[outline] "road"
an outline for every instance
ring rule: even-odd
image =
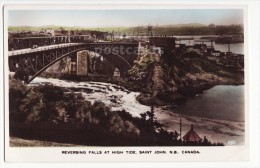
[[[83,43],[65,43],[63,44],[59,44],[44,46],[40,46],[37,48],[31,49],[33,48],[19,49],[21,50],[8,51],[8,56],[13,56],[22,54],[27,53],[37,52],[39,51],[48,50],[56,48],[62,48],[67,46],[71,46],[80,45]]]
[[[68,46],[73,46],[85,44],[86,43],[62,43],[64,44],[59,44],[44,46],[40,46],[36,48],[32,49],[33,48],[19,49],[21,50],[8,51],[8,56],[12,56],[21,55],[21,54],[37,52],[47,50],[58,48],[62,48]],[[123,44],[134,44],[136,43],[126,42],[118,42],[102,41],[95,41],[97,42],[89,43],[88,44],[118,44],[118,43]]]

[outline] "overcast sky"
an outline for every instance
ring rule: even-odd
[[[156,25],[180,24],[193,23],[199,23],[209,25],[207,24],[213,23],[219,25],[239,24],[243,24],[243,9],[168,9],[161,10],[159,9],[149,9],[145,10],[10,10],[8,14],[8,26],[41,26],[46,25],[69,26],[94,27],[121,26],[128,26],[149,25],[147,24]]]

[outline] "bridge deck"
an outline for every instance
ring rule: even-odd
[[[44,51],[57,48],[61,48],[65,47],[74,46],[85,44],[87,43],[63,43],[64,44],[59,44],[44,46],[40,46],[36,48],[32,49],[32,48],[21,49],[12,51],[9,51],[8,54],[9,58],[11,56],[15,56],[23,54],[31,53],[35,52]],[[108,44],[112,44],[113,46],[113,44],[120,45],[118,44],[129,45],[136,45],[137,47],[138,43],[122,42],[111,42],[103,41],[101,42],[88,43],[88,44],[92,45],[90,44],[104,44],[104,45]]]
[[[33,48],[35,49],[29,48],[23,49],[11,51],[8,52],[8,56],[12,56],[24,54],[29,53],[42,51],[58,48],[68,47],[69,46],[81,45],[84,43],[65,43],[63,44],[59,44],[44,46],[40,46],[37,48]]]

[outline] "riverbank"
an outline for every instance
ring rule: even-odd
[[[30,139],[30,140],[17,137],[11,137],[9,138],[10,142],[9,140],[10,144],[10,147],[47,147],[45,146],[52,147],[82,147],[82,146],[75,144],[61,143],[45,141],[35,140]]]
[[[162,93],[161,92],[159,97],[153,97],[151,93],[141,93],[141,94],[137,96],[137,99],[141,104],[145,105],[149,105],[153,104],[161,106],[170,105],[179,105],[183,104],[189,100],[202,93],[205,91],[210,89],[216,86],[223,85],[235,86],[244,85],[244,76],[242,75],[232,78],[228,78],[218,77],[212,74],[203,74],[201,75],[193,76],[193,81],[197,81],[196,83],[190,84],[186,86],[180,86],[176,91],[172,92],[173,91],[169,91]]]
[[[245,123],[243,122],[239,122],[227,120],[221,120],[199,117],[198,117],[190,115],[186,115],[178,114],[180,112],[169,110],[164,110],[160,107],[159,107],[155,109],[156,113],[155,115],[159,122],[163,123],[165,128],[169,130],[175,129],[180,127],[180,119],[182,119],[182,135],[183,135],[189,131],[192,123],[194,125],[194,129],[199,135],[202,139],[205,136],[211,141],[224,143],[224,145],[231,145],[229,144],[232,140],[236,143],[232,145],[244,145],[245,141]]]
[[[217,85],[244,85],[244,59],[243,55],[238,55],[231,53],[219,56],[213,56],[211,52],[206,52],[198,46],[198,47],[189,48],[189,47],[178,48],[174,51],[166,51],[161,55],[152,49],[144,49],[129,72],[130,77],[127,79],[136,83],[136,85],[146,89],[146,92],[139,90],[139,92],[143,92],[137,98],[139,102],[145,105],[150,105],[152,104],[160,106],[170,104],[180,104],[210,88]],[[131,90],[131,86],[127,89]]]
[[[190,99],[186,102],[184,104],[180,105],[177,107],[172,107],[173,109],[178,111],[181,114],[191,115],[196,116],[210,118],[215,119],[235,121],[240,121],[244,122],[245,120],[245,105],[244,90],[244,86],[242,85],[236,85],[238,86],[230,85],[217,85],[212,88],[205,91],[201,94],[197,94],[194,98]]]
[[[47,141],[52,142],[78,144],[88,146],[184,146],[188,145],[197,146],[221,146],[221,143],[214,144],[208,141],[203,141],[190,144],[179,140],[177,132],[170,132],[164,129],[161,124],[156,121],[153,108],[149,107],[149,111],[144,111],[137,106],[137,102],[128,102],[128,96],[134,96],[131,92],[119,86],[104,83],[92,82],[85,83],[81,82],[64,81],[55,79],[44,79],[49,82],[43,82],[44,78],[30,86],[24,85],[21,81],[10,78],[10,88],[9,93],[10,97],[9,112],[9,135],[12,137],[18,137],[26,139]],[[112,102],[120,106],[124,110],[119,110],[113,109],[109,102]],[[100,92],[91,100],[89,96]],[[97,96],[102,96],[106,99],[101,99]],[[139,116],[134,118],[134,114]]]
[[[140,92],[132,92],[120,86],[115,85],[115,84],[99,82],[83,82],[67,81],[56,79],[49,78],[49,79],[37,77],[30,85],[32,86],[50,83],[54,85],[72,90],[76,93],[82,93],[83,97],[87,100],[92,101],[98,100],[104,103],[112,109],[112,110],[117,111],[124,110],[129,113],[134,117],[139,117],[140,119],[140,114],[147,111],[150,111],[150,106],[140,104],[136,99]],[[199,117],[194,116],[191,114],[188,115],[178,114],[176,110],[170,109],[165,109],[159,106],[155,108],[155,116],[160,123],[163,124],[166,129],[170,131],[179,131],[179,119],[182,118],[183,123],[182,136],[190,129],[190,125],[193,124],[195,128],[197,133],[203,138],[205,135],[211,142],[222,142],[226,145],[228,145],[228,141],[235,140],[237,145],[242,145],[244,142],[244,122],[237,122],[226,120],[221,120]]]

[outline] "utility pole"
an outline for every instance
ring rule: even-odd
[[[112,34],[111,41],[114,41],[114,34],[115,34],[113,29]]]
[[[153,36],[152,29],[153,31],[153,27],[150,25],[148,25],[147,30],[147,36]]]
[[[230,39],[228,39],[228,52],[230,52]]]
[[[182,119],[180,117],[180,140],[182,140]]]

